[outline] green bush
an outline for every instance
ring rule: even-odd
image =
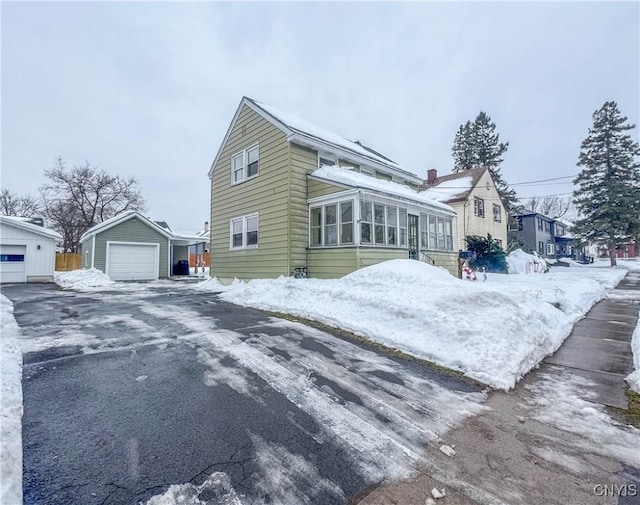
[[[484,237],[475,235],[466,237],[467,249],[475,254],[475,258],[469,261],[470,267],[477,270],[483,268],[490,272],[507,272],[506,254],[497,240],[493,239],[489,233],[486,238]]]

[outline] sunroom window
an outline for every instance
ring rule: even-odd
[[[349,200],[335,203],[315,206],[310,208],[310,247],[328,247],[353,244],[353,202]]]

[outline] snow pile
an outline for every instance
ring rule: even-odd
[[[22,503],[22,426],[21,421],[23,412],[21,379],[22,369],[22,355],[16,341],[20,331],[14,317],[12,301],[0,294],[1,325],[2,331],[0,338],[0,503],[9,504],[17,504]]]
[[[225,285],[220,282],[216,277],[213,277],[198,283],[195,286],[196,289],[204,291],[217,292],[221,292],[226,291],[235,287],[236,287],[243,282],[236,280],[235,279],[231,285]]]
[[[65,289],[84,290],[99,287],[105,287],[112,286],[116,283],[101,271],[95,268],[91,268],[87,269],[82,269],[65,272],[55,272],[54,277],[55,283]]]
[[[517,249],[508,255],[506,259],[508,268],[508,273],[512,274],[535,273],[544,273],[549,269],[544,259],[536,253],[530,254],[526,253],[521,249]]]
[[[634,372],[629,375],[626,379],[631,389],[632,389],[640,394],[640,320],[639,320],[632,337],[631,345],[633,357],[634,365]]]
[[[230,302],[262,309],[288,313],[346,330],[464,373],[469,377],[498,388],[509,389],[544,357],[555,351],[569,334],[574,324],[624,276],[626,271],[622,269],[566,269],[543,276],[516,276],[490,274],[487,282],[467,282],[455,278],[442,269],[412,260],[392,260],[355,271],[343,278],[331,280],[280,278],[274,280],[260,279],[247,282],[236,282],[219,296]]]

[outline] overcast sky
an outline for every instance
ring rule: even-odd
[[[44,172],[59,155],[71,166],[86,161],[115,175],[137,177],[147,201],[149,218],[166,220],[175,231],[195,232],[209,219],[209,182],[207,172],[243,94],[373,147],[424,178],[429,167],[443,175],[452,169],[451,147],[457,127],[483,110],[491,116],[503,141],[510,142],[501,171],[509,183],[575,175],[579,146],[592,122],[591,114],[607,100],[615,100],[632,123],[639,123],[640,2],[350,3],[2,3],[2,186],[21,194],[36,194]],[[537,186],[514,186],[520,197],[571,192],[572,186],[564,182]]]

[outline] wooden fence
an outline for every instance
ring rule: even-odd
[[[205,252],[203,253],[199,253],[197,259],[201,261],[203,258],[205,263],[204,267],[209,267],[210,265],[210,254],[209,252]],[[196,261],[196,257],[195,253],[190,253],[189,258],[189,266],[192,267],[196,266]],[[202,265],[197,265],[197,266],[201,266]]]
[[[58,271],[69,271],[79,269],[82,267],[82,255],[79,253],[56,253],[55,270]]]

